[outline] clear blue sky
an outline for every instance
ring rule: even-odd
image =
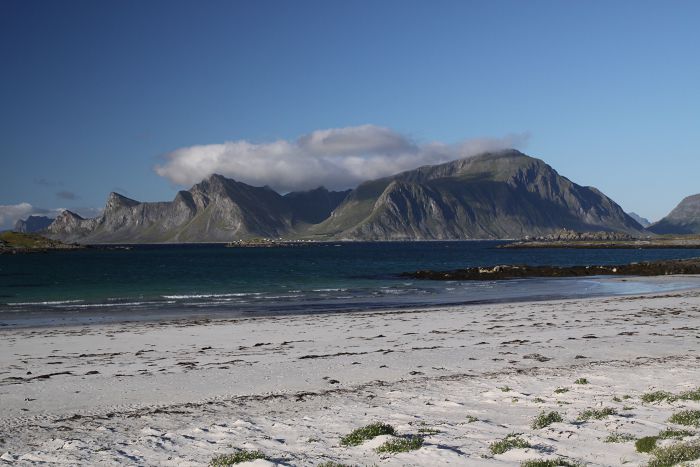
[[[373,124],[393,129],[422,142],[448,142],[526,132],[531,135],[523,151],[540,158],[577,183],[596,186],[629,210],[658,220],[686,195],[700,192],[700,2],[696,1],[340,1],[0,1],[0,206],[26,202],[41,208],[102,207],[109,191],[118,190],[140,200],[171,200],[177,187],[153,171],[161,156],[180,147],[244,139],[258,143],[281,139],[291,140],[318,129]]]

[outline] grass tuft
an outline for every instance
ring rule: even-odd
[[[611,415],[616,415],[617,411],[613,408],[609,407],[606,407],[602,409],[588,409],[580,413],[577,419],[580,421],[587,421],[592,419],[599,420],[607,417]]]
[[[518,433],[511,433],[501,440],[495,442],[490,445],[489,448],[492,454],[502,454],[510,450],[515,449],[527,448],[531,447],[530,443],[524,439],[520,437]]]
[[[700,426],[700,410],[684,410],[676,413],[671,416],[668,421],[675,424],[690,426]]]
[[[479,421],[479,419],[478,418],[471,415],[468,415],[466,418],[467,423],[473,423]]]
[[[584,385],[589,384],[589,381],[585,378],[578,378],[578,379],[574,381],[574,384]]]
[[[327,461],[317,465],[317,467],[351,467],[351,466],[347,464],[343,464],[331,461]]]
[[[674,402],[679,400],[686,401],[700,401],[700,388],[696,388],[696,389],[683,392],[677,395],[666,391],[655,391],[643,394],[641,397],[642,402],[648,403],[663,402],[661,401]]]
[[[679,463],[700,459],[700,441],[696,441],[692,442],[675,444],[667,447],[655,449],[652,453],[653,458],[649,462],[648,467],[670,467]]]
[[[558,388],[554,390],[554,393],[559,394],[569,392],[569,389],[567,388]]]
[[[549,426],[550,424],[563,421],[563,419],[558,412],[554,411],[547,413],[543,411],[532,421],[531,426],[534,429],[540,429]]]
[[[671,401],[674,400],[675,396],[669,392],[663,391],[655,391],[653,392],[646,393],[641,396],[641,401],[645,403],[652,403],[659,402],[667,400]]]
[[[579,467],[580,464],[569,461],[563,458],[558,458],[556,459],[543,459],[527,460],[520,463],[521,467]]]
[[[420,449],[422,447],[424,440],[422,436],[409,436],[411,437],[392,439],[387,441],[375,449],[376,453],[382,454],[386,453],[393,454]]]
[[[212,458],[209,464],[210,467],[224,467],[233,465],[258,459],[267,459],[264,453],[257,451],[252,451],[244,449],[241,449],[236,452],[231,454],[223,454]]]
[[[660,432],[657,436],[661,439],[680,439],[686,437],[692,436],[696,433],[686,430],[667,429]]]
[[[356,446],[361,444],[366,441],[381,435],[395,435],[396,432],[394,427],[390,425],[382,423],[374,423],[364,427],[356,429],[349,434],[341,438],[340,444],[344,446]]]
[[[421,428],[417,430],[419,431],[418,432],[423,435],[435,435],[441,433],[441,431],[436,429],[430,428]]]
[[[613,433],[606,437],[604,441],[606,443],[623,443],[637,439],[633,435],[625,433]]]

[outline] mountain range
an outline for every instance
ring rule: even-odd
[[[644,228],[612,200],[595,188],[579,186],[561,175],[543,161],[514,150],[487,153],[438,165],[427,166],[363,183],[353,190],[332,192],[324,188],[282,195],[267,187],[255,187],[214,174],[186,191],[180,191],[171,202],[140,202],[115,193],[110,193],[103,213],[95,218],[85,219],[70,211],[61,213],[46,230],[47,236],[69,242],[93,243],[221,242],[262,237],[271,238],[331,240],[404,240],[517,238],[550,233],[563,228],[581,231],[619,231],[638,235]]]

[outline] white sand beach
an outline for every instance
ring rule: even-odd
[[[653,457],[635,450],[634,440],[670,428],[688,431],[674,439],[659,439],[658,446],[699,442],[700,426],[671,424],[667,419],[679,410],[700,410],[700,401],[681,398],[643,402],[642,394],[660,390],[678,394],[700,387],[700,289],[651,295],[448,307],[425,309],[220,320],[196,320],[0,330],[0,459],[8,464],[117,465],[207,465],[213,457],[240,449],[259,450],[268,458],[250,464],[314,466],[331,461],[349,465],[519,465],[523,460],[560,458],[589,465],[646,465]],[[392,436],[384,435],[355,446],[342,446],[339,439],[353,430],[375,422],[391,424],[397,436],[423,435],[421,449],[395,454],[380,454],[373,450]],[[526,445],[494,454],[491,445],[516,432]],[[533,429],[532,422],[542,411],[559,413],[562,421]]]

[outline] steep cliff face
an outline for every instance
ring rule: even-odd
[[[64,211],[48,229],[49,236],[66,241],[86,243],[150,243],[173,242],[217,242],[256,237],[278,237],[293,234],[301,223],[319,214],[306,212],[303,206],[296,204],[291,200],[302,199],[311,207],[323,206],[329,213],[341,200],[338,194],[325,190],[287,195],[289,199],[265,187],[254,187],[217,175],[213,175],[186,191],[179,191],[172,202],[140,202],[115,193],[109,195],[103,214],[95,219],[85,219],[69,211]]]
[[[55,219],[44,216],[40,216],[32,215],[23,220],[21,219],[16,222],[13,231],[21,233],[29,233],[38,232],[43,230],[47,228]]]
[[[578,230],[614,230],[638,234],[643,228],[626,214],[616,203],[594,188],[580,186],[561,176],[543,161],[529,157],[517,151],[510,150],[478,156],[435,166],[424,167],[379,180],[364,183],[351,193],[326,221],[312,228],[310,232],[318,236],[331,236],[336,238],[381,240],[398,239],[461,239],[515,238],[527,235],[541,235],[563,228]]]
[[[650,226],[648,230],[657,234],[700,234],[700,194],[696,194],[685,198],[668,215],[660,221]]]

